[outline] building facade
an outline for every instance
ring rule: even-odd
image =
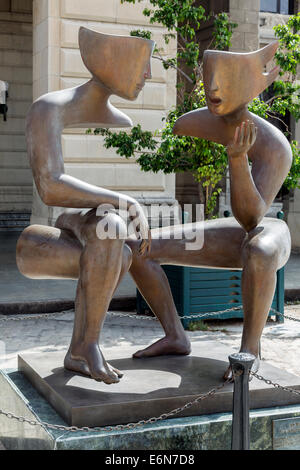
[[[210,0],[198,2],[215,12],[224,11],[228,12],[232,21],[237,23],[238,27],[234,31],[230,50],[233,52],[250,52],[266,45],[275,40],[275,35],[273,27],[278,24],[283,24],[287,22],[290,14],[300,12],[300,1],[294,0],[222,0],[218,1]],[[278,211],[284,209],[286,218],[291,232],[293,249],[295,251],[300,251],[300,190],[297,188],[288,203],[283,206],[283,202],[275,201],[268,213],[269,216],[276,217]],[[199,199],[198,188],[191,174],[187,173],[185,174],[180,174],[176,176],[176,196],[179,201],[183,203],[192,203],[196,204]],[[219,206],[219,215],[222,217],[225,211],[231,211],[229,177],[227,176],[224,186],[224,190],[220,197]],[[204,26],[199,35],[200,39],[208,44],[211,39],[211,31],[210,27]],[[291,122],[291,126],[293,134],[293,138],[300,141],[300,123]]]
[[[7,122],[0,122],[0,217],[2,217],[2,227],[9,223],[10,216],[14,219],[30,214],[32,223],[53,224],[60,212],[61,208],[49,208],[42,203],[35,189],[26,154],[26,145],[24,133],[25,123],[25,116],[33,100],[46,93],[79,85],[89,80],[90,76],[82,61],[78,47],[78,30],[81,25],[105,33],[121,35],[129,35],[131,30],[144,28],[151,31],[164,57],[173,57],[176,52],[176,41],[172,41],[166,46],[163,40],[164,27],[150,26],[142,11],[150,2],[144,1],[135,5],[122,3],[118,0],[46,0],[0,0],[0,79],[9,83],[8,114]],[[98,186],[129,194],[146,204],[155,203],[173,204],[175,195],[175,176],[142,172],[134,160],[127,160],[119,156],[113,151],[104,149],[102,136],[86,135],[86,129],[69,129],[62,134],[62,143],[66,173]],[[176,72],[164,69],[160,60],[152,60],[152,79],[147,82],[144,89],[135,102],[129,102],[115,96],[111,99],[113,104],[124,111],[132,120],[135,125],[140,123],[145,130],[154,131],[162,127],[162,119],[166,116],[168,111],[176,102]]]
[[[120,0],[0,0],[0,79],[9,83],[8,118],[6,123],[0,117],[0,229],[25,225],[29,223],[53,224],[62,209],[46,207],[40,199],[34,186],[26,152],[25,131],[25,116],[33,100],[46,93],[82,84],[89,79],[89,73],[83,65],[78,47],[78,30],[81,25],[109,34],[129,35],[130,31],[136,29],[152,30],[153,37],[165,57],[173,57],[176,52],[176,40],[172,41],[166,46],[163,40],[165,29],[157,25],[150,25],[142,12],[149,0],[134,4],[121,4]],[[129,194],[147,204],[160,203],[174,204],[175,197],[182,202],[198,203],[198,191],[191,175],[169,175],[142,172],[134,159],[127,160],[117,155],[115,151],[104,149],[102,137],[86,134],[86,129],[68,129],[61,135],[66,173],[96,185]],[[199,4],[214,12],[229,11],[232,20],[238,23],[232,39],[232,51],[245,52],[256,50],[274,39],[273,26],[288,20],[287,12],[298,11],[300,2],[287,0],[199,0]],[[147,84],[137,100],[132,103],[112,96],[112,102],[130,116],[135,124],[140,123],[144,129],[154,131],[162,127],[162,120],[176,103],[176,72],[170,68],[167,72],[159,60],[152,59],[153,77]],[[300,191],[296,190],[289,206],[288,221],[292,234],[294,248],[300,250]],[[228,183],[220,202],[220,216],[230,207],[229,187]],[[199,33],[199,39],[204,49],[211,36],[210,22]],[[300,126],[294,125],[294,136],[300,140]],[[273,215],[282,206],[274,204]]]

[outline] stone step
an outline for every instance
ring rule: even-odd
[[[20,213],[16,212],[15,213],[11,212],[0,212],[0,231],[23,231],[26,227],[30,225],[30,221],[31,213],[24,212]]]
[[[32,67],[33,58],[32,57],[32,52],[20,51],[12,50],[6,49],[8,50],[0,50],[0,63],[4,66],[12,66],[27,67],[31,66]]]
[[[11,65],[13,66],[4,66],[2,63],[0,66],[0,74],[1,80],[6,81],[11,85],[12,83],[31,84],[32,84],[33,78],[33,74],[32,67],[30,66],[25,67],[17,66]]]
[[[32,51],[32,37],[27,35],[23,35],[7,34],[0,33],[0,49],[8,50],[25,51]]]

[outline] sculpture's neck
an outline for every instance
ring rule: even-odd
[[[242,106],[242,107],[230,114],[225,116],[222,116],[222,120],[228,125],[235,127],[240,126],[241,123],[247,120],[251,119],[251,115],[248,109],[247,105]]]
[[[83,85],[70,90],[72,96],[64,110],[63,116],[64,127],[129,127],[131,123],[130,119],[123,113],[112,106],[109,101],[109,97],[113,93],[100,82],[97,79],[93,78],[91,80]]]

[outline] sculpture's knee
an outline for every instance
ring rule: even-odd
[[[125,223],[122,218],[115,214],[110,213],[102,217],[97,217],[96,215],[90,220],[85,223],[81,231],[82,237],[85,242],[101,241],[106,240],[112,241],[112,242],[121,240],[124,243],[127,237],[127,228]]]
[[[79,263],[82,247],[78,240],[68,234],[68,232],[60,230],[56,228],[36,225],[32,225],[24,230],[18,240],[16,250],[16,260],[19,270],[23,275],[32,279],[74,279],[78,278],[79,270]]]
[[[279,257],[279,250],[276,245],[272,240],[264,239],[260,239],[257,236],[248,241],[244,248],[243,255],[244,266],[250,264],[256,269],[261,270],[272,271],[278,269]]]

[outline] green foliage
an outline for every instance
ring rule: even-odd
[[[131,129],[131,131],[129,134],[123,131],[118,133],[112,132],[108,129],[95,129],[94,134],[99,135],[105,136],[105,141],[104,146],[107,148],[116,148],[119,155],[129,158],[133,156],[137,152],[144,150],[145,148],[149,150],[155,150],[157,143],[153,138],[151,131],[142,131],[141,126],[137,125]]]
[[[276,63],[281,67],[280,75],[284,78],[274,83],[274,98],[270,104],[271,106],[271,112],[284,116],[288,111],[298,121],[300,118],[300,83],[297,79],[297,69],[300,63],[300,37],[299,33],[300,29],[300,12],[297,15],[291,16],[287,24],[275,26],[274,28],[276,36],[279,39],[280,45],[279,49],[276,54]]]
[[[293,163],[289,174],[284,184],[285,186],[288,190],[295,189],[296,187],[300,188],[299,182],[300,170],[300,151],[299,144],[297,141],[293,140],[291,143],[292,150],[293,154]]]
[[[198,321],[190,322],[187,327],[186,329],[189,331],[209,331],[211,330],[209,326],[204,321],[200,320]]]
[[[202,6],[197,6],[195,0],[149,0],[152,7],[144,9],[144,15],[148,17],[151,24],[157,23],[165,27],[169,31],[164,36],[165,44],[177,36],[178,50],[176,58],[164,59],[156,48],[154,57],[162,62],[165,69],[172,67],[178,70],[178,96],[176,108],[170,111],[163,123],[163,128],[153,135],[147,131],[143,131],[140,125],[133,127],[130,132],[113,132],[108,129],[97,129],[93,132],[105,136],[105,147],[115,148],[118,154],[127,158],[136,158],[143,171],[174,173],[190,171],[198,183],[200,200],[205,206],[205,213],[207,218],[213,217],[220,189],[220,183],[226,173],[227,163],[227,153],[225,148],[221,145],[201,139],[174,135],[172,131],[175,122],[183,113],[206,106],[202,72],[202,64],[199,60],[199,46],[195,33],[202,23],[211,19],[212,15],[206,12]],[[248,106],[251,111],[263,118],[276,117],[281,120],[288,111],[298,120],[300,116],[298,96],[300,85],[296,80],[296,69],[299,62],[299,38],[300,15],[292,16],[287,25],[275,27],[276,34],[280,41],[280,47],[276,55],[276,61],[280,65],[282,78],[274,84],[274,96],[267,103],[258,97]],[[233,31],[237,24],[231,22],[226,12],[214,16],[214,30],[210,49],[225,50],[229,48]],[[300,174],[300,160],[298,142],[292,142],[294,164],[284,185],[289,189],[296,188]],[[131,35],[151,39],[151,32],[142,30],[131,31]],[[121,0],[121,3],[137,3],[142,0]]]
[[[278,25],[274,27],[275,33],[280,42],[280,47],[276,55],[276,59],[278,64],[281,68],[281,75],[284,75],[287,71],[295,80],[297,73],[297,68],[300,61],[300,38],[299,34],[300,28],[300,13],[296,14],[298,15],[291,16],[287,24],[285,25]]]
[[[152,33],[150,31],[140,30],[133,30],[135,31],[131,31],[130,34],[132,36],[139,37],[150,40],[152,37]]]
[[[127,158],[136,158],[143,171],[173,173],[191,171],[199,185],[200,202],[204,204],[207,217],[212,217],[220,190],[219,185],[225,174],[227,166],[227,153],[223,146],[201,139],[174,135],[172,131],[175,121],[183,114],[193,109],[204,107],[206,103],[202,78],[202,64],[199,60],[199,47],[196,37],[196,32],[200,27],[202,23],[210,19],[211,15],[206,13],[204,7],[196,5],[196,0],[150,0],[152,8],[144,10],[144,15],[149,17],[150,24],[157,23],[165,27],[168,31],[164,36],[165,44],[177,36],[178,42],[178,52],[176,57],[171,59],[164,59],[156,48],[155,53],[155,59],[161,60],[165,69],[172,67],[178,69],[178,106],[169,113],[163,124],[163,128],[156,132],[154,136],[149,132],[142,130],[140,125],[133,127],[130,132],[115,133],[108,129],[96,129],[94,132],[105,137],[105,148],[115,148],[118,154]],[[209,48],[224,49],[229,47],[233,29],[238,25],[231,23],[226,13],[222,13],[214,17],[214,30],[212,42]],[[134,30],[130,35],[151,39],[151,32],[142,30]],[[137,3],[141,0],[121,0],[121,3]]]
[[[225,13],[220,13],[215,19],[215,28],[213,34],[215,49],[220,50],[225,50],[230,47],[230,40],[234,30],[238,25],[229,21],[228,15]]]
[[[255,98],[249,105],[248,107],[249,111],[250,111],[255,114],[262,118],[266,119],[268,118],[268,114],[269,106],[266,102],[259,98]]]

